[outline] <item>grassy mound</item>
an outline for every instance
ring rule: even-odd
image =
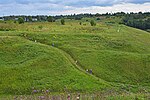
[[[36,40],[41,43],[46,44],[51,46],[53,43],[57,49],[58,48],[64,51],[70,55],[76,61],[78,61],[78,65],[84,69],[84,70],[88,69],[92,69],[94,75],[107,81],[112,82],[128,84],[134,84],[148,85],[149,87],[150,80],[149,82],[150,77],[149,73],[150,71],[149,66],[150,68],[150,34],[144,31],[143,31],[136,29],[131,28],[121,25],[120,26],[114,25],[109,30],[105,30],[105,33],[102,32],[93,34],[95,33],[71,34],[47,34],[49,33],[41,34],[28,34],[28,38],[32,41]],[[118,28],[118,26],[120,31],[118,32],[117,33]]]
[[[149,89],[150,83],[150,42],[150,34],[147,32],[125,26],[124,25],[112,24],[108,25],[100,22],[94,27],[90,26],[88,22],[83,23],[87,25],[80,26],[78,22],[68,22],[65,26],[61,25],[57,22],[53,23],[26,23],[22,25],[14,26],[15,31],[5,32],[0,32],[0,91],[1,94],[27,94],[31,93],[33,87],[38,90],[47,89],[53,92],[75,91],[84,92],[96,91],[107,88],[111,87],[110,84],[116,88],[120,87],[127,90],[130,88],[134,88],[138,87],[144,89]],[[86,69],[92,69],[93,76],[86,72]],[[43,26],[43,28],[39,30],[39,26]]]
[[[35,43],[16,36],[1,36],[0,39],[0,77],[0,93],[3,94],[30,94],[32,90],[32,88],[39,90],[43,89],[46,90],[46,89],[53,92],[78,91],[82,92],[83,91],[90,91],[99,90],[105,88],[109,85],[108,84],[101,80],[96,79],[91,76],[80,71],[75,68],[64,54],[57,49],[50,46],[44,45],[39,43]]]

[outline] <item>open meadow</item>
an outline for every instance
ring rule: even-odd
[[[80,92],[81,96],[81,100],[149,100],[150,98],[150,33],[142,30],[129,27],[119,23],[120,19],[116,18],[109,18],[101,20],[96,20],[96,26],[90,26],[90,18],[84,18],[81,20],[73,20],[65,19],[65,25],[61,25],[60,20],[56,20],[56,22],[27,22],[23,24],[15,23],[11,21],[4,22],[0,22],[0,98],[4,99],[9,99],[13,98],[16,100],[24,99],[22,100],[37,99],[42,99],[62,100],[66,100],[65,98],[69,93],[74,99]]]

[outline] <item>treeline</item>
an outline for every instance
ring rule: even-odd
[[[117,12],[118,13],[113,13],[99,14],[100,13],[92,14],[87,13],[83,14],[78,14],[66,15],[62,15],[50,16],[44,15],[30,16],[26,16],[22,15],[18,16],[11,15],[13,16],[6,16],[0,17],[0,19],[2,19],[6,21],[9,20],[19,20],[17,19],[21,17],[25,20],[23,21],[28,21],[26,22],[31,21],[54,21],[58,19],[63,19],[61,18],[70,19],[81,20],[83,18],[88,18],[99,17],[103,16],[105,17],[109,17],[113,16],[123,18],[124,16],[124,19],[144,19],[148,17],[150,17],[150,12],[141,13],[143,12],[135,13],[131,13]]]
[[[119,13],[115,13],[111,14],[113,13],[99,14],[100,13],[95,14],[91,14],[87,13],[83,14],[76,14],[66,15],[62,15],[50,16],[44,15],[30,16],[26,16],[22,15],[18,16],[11,15],[13,16],[6,16],[0,17],[0,20],[8,21],[9,20],[18,20],[20,17],[24,19],[25,22],[40,21],[55,21],[55,20],[64,18],[65,19],[80,20],[83,18],[88,18],[99,17],[104,16],[108,17],[115,16],[119,17],[125,15],[125,13],[123,12],[117,12]]]
[[[10,20],[17,21],[21,19],[21,22],[43,22],[47,21],[50,22],[54,22],[59,19],[64,19],[77,20],[81,20],[83,18],[97,18],[97,20],[101,20],[100,17],[110,18],[113,17],[118,17],[122,19],[122,22],[119,23],[124,24],[125,24],[125,25],[137,28],[144,30],[150,29],[150,12],[141,13],[143,12],[136,13],[132,13],[116,12],[118,13],[114,13],[98,14],[100,13],[94,14],[79,14],[65,15],[49,16],[45,15],[29,16],[6,16],[0,17],[0,20],[6,21]]]
[[[135,27],[133,28],[138,28],[144,30],[150,29],[150,13],[144,13],[141,12],[137,13],[125,14],[122,19],[122,23],[128,26]]]
[[[44,21],[48,21],[50,17],[52,20],[52,17],[50,16],[41,15],[33,16],[27,16],[21,15],[19,16],[5,16],[0,18],[2,20],[7,21],[12,20],[16,21],[20,18],[21,18],[26,22],[36,22],[39,21],[37,22]]]
[[[62,15],[50,16],[44,15],[30,16],[26,16],[22,15],[18,16],[11,15],[13,16],[6,16],[0,17],[0,20],[8,21],[9,20],[18,20],[20,17],[24,19],[25,22],[33,22],[38,21],[39,22],[44,21],[55,22],[55,20],[62,19],[66,19],[77,20],[81,20],[83,18],[89,18],[97,16],[104,16],[104,14],[74,14],[70,15]]]

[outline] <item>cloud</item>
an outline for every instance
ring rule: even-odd
[[[133,3],[138,4],[138,3],[142,4],[148,2],[150,2],[150,0],[0,0],[0,4],[6,4],[10,3],[8,4],[12,3],[23,4],[28,4],[33,3],[31,4],[38,3],[46,3],[59,4],[63,4],[65,6],[106,6],[115,4],[124,3]]]
[[[41,5],[40,3],[30,4],[14,4],[16,3],[12,4],[0,5],[0,13],[1,17],[3,15],[42,15],[40,14],[48,15],[52,13],[50,12],[61,12],[66,10],[70,10],[74,9],[71,7],[60,5],[53,4],[49,3],[46,3]]]
[[[72,10],[68,10],[63,12],[65,14],[69,14],[73,12],[77,14],[84,13],[94,13],[92,14],[97,13],[103,13],[110,12],[108,13],[123,12],[127,12],[125,13],[130,12],[141,12],[139,11],[146,12],[150,12],[150,3],[139,4],[127,3],[123,3],[121,4],[115,4],[117,5],[103,7],[99,6],[94,6],[81,8],[77,8]]]
[[[0,0],[0,4],[5,4],[12,3],[12,0]]]
[[[116,4],[127,3],[142,4],[148,2],[150,2],[150,0],[70,0],[66,1],[68,0],[63,0],[63,2],[62,2],[64,5],[76,7],[82,7],[97,6],[111,6]]]
[[[113,11],[120,11],[129,12],[134,11],[132,12],[139,11],[149,11],[150,7],[150,1],[148,0],[0,0],[0,16],[5,15],[33,15],[42,14],[47,15],[52,14],[50,15],[64,14],[83,13],[87,13],[85,12],[91,13],[95,12],[94,13],[98,12],[101,13]]]

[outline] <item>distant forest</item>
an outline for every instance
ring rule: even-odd
[[[46,21],[51,22],[55,22],[56,20],[64,18],[65,19],[78,20],[82,20],[82,18],[96,18],[96,20],[100,20],[100,17],[107,17],[105,18],[117,17],[121,18],[121,22],[118,24],[122,24],[132,27],[144,30],[149,30],[150,28],[150,12],[141,13],[143,12],[135,13],[131,13],[117,12],[119,13],[115,13],[111,14],[113,13],[99,14],[100,13],[94,14],[81,14],[65,15],[49,16],[45,15],[29,16],[19,15],[21,16],[6,16],[0,17],[1,22],[2,21],[6,21],[11,20],[16,21],[20,18],[21,18],[26,22],[42,22]]]
[[[150,29],[150,13],[143,13],[139,12],[139,13],[134,14],[136,13],[126,14],[123,16],[122,17],[122,23],[128,26],[135,27],[133,28],[138,28],[144,30]]]

